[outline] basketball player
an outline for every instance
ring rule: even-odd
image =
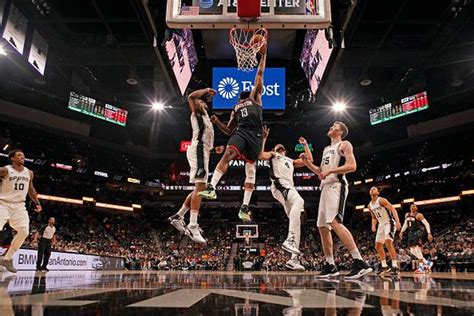
[[[271,152],[261,152],[259,159],[270,160],[270,178],[272,183],[271,190],[273,196],[284,208],[286,214],[289,219],[289,229],[287,238],[281,247],[291,254],[291,259],[287,261],[285,266],[289,269],[297,271],[304,271],[305,269],[301,264],[298,258],[300,254],[299,248],[301,232],[301,213],[304,213],[304,201],[294,186],[293,176],[294,168],[306,167],[303,157],[310,161],[314,160],[305,138],[299,137],[299,143],[303,145],[305,153],[299,158],[295,160],[287,157],[287,152],[285,148],[282,144],[277,144]],[[264,127],[264,144],[265,144],[270,130]]]
[[[429,242],[433,242],[433,237],[431,233],[430,225],[422,213],[419,213],[418,210],[417,205],[413,203],[410,207],[410,212],[405,215],[405,220],[400,233],[400,239],[403,240],[403,235],[406,230],[408,230],[408,246],[411,253],[417,258],[419,262],[419,267],[414,271],[417,273],[422,273],[426,271],[424,270],[430,271],[433,264],[432,262],[427,260],[423,257],[423,253],[420,247],[422,238],[422,234],[420,222],[424,225],[427,233]]]
[[[187,151],[187,157],[190,168],[190,183],[195,184],[194,191],[189,194],[178,213],[168,218],[170,222],[175,228],[184,233],[197,243],[204,243],[206,242],[202,235],[197,221],[201,200],[198,193],[206,187],[208,176],[209,155],[214,145],[214,129],[207,112],[208,108],[206,102],[200,99],[207,95],[211,97],[216,96],[216,91],[210,88],[193,91],[188,97],[188,102],[191,112],[190,119],[193,133],[192,142]],[[189,209],[191,209],[189,225],[185,226],[183,218]]]
[[[348,193],[348,183],[345,174],[350,173],[355,171],[357,167],[352,145],[349,141],[343,140],[348,135],[348,128],[344,123],[337,121],[330,127],[327,135],[331,140],[331,145],[326,147],[323,152],[322,162],[320,167],[316,166],[307,159],[305,161],[308,168],[317,174],[321,182],[321,194],[319,206],[317,224],[320,234],[326,261],[324,265],[321,274],[317,277],[328,277],[340,275],[334,261],[332,231],[333,229],[350,253],[353,259],[352,270],[345,278],[350,279],[357,279],[373,271],[363,260],[358,249],[351,233],[342,223],[344,214],[345,204]]]
[[[381,265],[377,271],[377,275],[382,275],[390,271],[392,276],[398,276],[400,271],[398,267],[397,254],[392,241],[394,240],[396,231],[400,230],[401,226],[397,212],[388,200],[379,196],[379,191],[377,187],[373,186],[370,190],[371,201],[368,206],[372,219],[372,231],[376,233],[375,248],[381,260]],[[388,267],[385,256],[384,243],[388,250],[393,263],[392,264],[392,268]]]
[[[217,199],[215,188],[221,178],[227,170],[230,161],[238,156],[242,157],[248,164],[246,164],[246,175],[244,197],[243,203],[239,212],[239,218],[245,221],[251,221],[251,212],[248,205],[253,191],[255,187],[256,169],[256,162],[262,149],[263,140],[262,135],[263,122],[262,111],[262,102],[263,78],[266,62],[266,42],[260,51],[261,56],[258,68],[256,74],[254,86],[251,91],[245,91],[241,92],[237,103],[233,108],[230,119],[227,125],[223,123],[213,115],[213,121],[218,127],[228,135],[233,134],[228,142],[226,151],[219,162],[215,170],[210,184],[208,184],[205,190],[200,192],[199,196],[206,199]]]
[[[4,167],[0,167],[0,177],[1,181],[0,192],[0,230],[3,230],[4,225],[8,222],[11,227],[17,232],[12,241],[10,246],[5,255],[0,261],[0,265],[4,266],[7,270],[13,273],[17,272],[13,264],[13,256],[23,243],[29,233],[29,216],[25,206],[26,195],[28,194],[30,198],[36,205],[35,212],[41,212],[42,208],[37,196],[37,193],[33,185],[33,172],[28,169],[24,166],[25,158],[24,153],[20,150],[13,150],[7,155],[12,164]]]

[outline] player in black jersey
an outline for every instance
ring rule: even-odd
[[[266,43],[260,52],[261,56],[252,91],[245,91],[241,92],[238,102],[233,108],[229,122],[225,125],[215,116],[211,117],[212,122],[224,133],[231,136],[228,142],[226,151],[219,162],[215,170],[211,181],[203,192],[202,190],[198,195],[205,199],[217,199],[215,187],[228,168],[229,162],[237,157],[243,158],[246,162],[246,175],[244,196],[244,200],[239,212],[239,218],[245,221],[251,221],[251,213],[248,206],[251,195],[255,187],[256,167],[256,162],[262,149],[263,139],[262,95],[263,87],[263,78],[266,62]]]
[[[400,238],[402,241],[404,232],[408,230],[408,246],[410,251],[419,261],[419,265],[415,272],[418,273],[422,273],[431,270],[433,263],[425,259],[421,250],[420,246],[422,243],[423,237],[423,233],[420,222],[423,224],[428,235],[428,241],[432,242],[433,238],[431,232],[430,225],[422,213],[419,213],[418,210],[417,205],[413,203],[410,207],[410,212],[405,215],[405,221],[402,227],[400,234]]]

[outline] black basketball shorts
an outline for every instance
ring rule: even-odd
[[[263,140],[263,136],[262,131],[251,130],[239,128],[237,128],[229,140],[227,146],[233,149],[238,153],[239,157],[243,158],[247,162],[253,163],[257,161],[260,153],[262,150]]]

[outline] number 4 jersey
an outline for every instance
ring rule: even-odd
[[[323,156],[321,164],[321,171],[323,172],[345,165],[345,158],[340,150],[340,146],[343,142],[339,142],[326,147],[323,152]],[[331,174],[321,181],[321,186],[323,186],[334,183],[339,182],[347,186],[347,180],[345,174]]]
[[[11,165],[4,166],[8,171],[8,175],[1,179],[0,190],[0,201],[8,203],[18,203],[25,202],[27,193],[28,193],[31,176],[30,171],[25,166],[21,172],[14,169]]]

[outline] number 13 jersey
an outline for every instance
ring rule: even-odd
[[[8,171],[8,175],[3,178],[0,178],[1,183],[0,186],[0,202],[13,203],[18,203],[25,202],[27,193],[28,193],[31,176],[29,169],[24,166],[23,171],[20,172],[14,169],[11,165],[4,166]]]
[[[263,114],[262,107],[254,101],[249,98],[234,106],[232,114],[236,120],[239,128],[261,131],[263,126]]]
[[[339,142],[332,145],[325,147],[323,154],[321,165],[321,171],[323,172],[345,165],[345,159],[344,155],[340,151],[340,146],[342,142]],[[325,179],[321,181],[321,186],[323,186],[334,183],[339,182],[347,186],[347,180],[345,174],[329,174]]]

